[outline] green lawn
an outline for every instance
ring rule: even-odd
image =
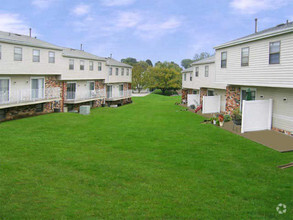
[[[0,219],[69,219],[73,218],[90,219],[263,219],[289,219],[292,214],[292,196],[293,168],[281,170],[276,167],[292,161],[292,153],[280,153],[209,124],[200,124],[203,118],[190,112],[180,111],[184,107],[173,105],[179,101],[179,97],[166,97],[158,95],[151,95],[143,98],[133,98],[135,103],[118,108],[100,108],[92,110],[90,117],[72,113],[59,113],[0,123]],[[282,215],[277,214],[276,207],[280,203],[287,204],[287,213]]]

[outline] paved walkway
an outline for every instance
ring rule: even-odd
[[[132,93],[132,97],[143,97],[148,95],[152,93]]]

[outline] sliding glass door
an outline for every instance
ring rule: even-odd
[[[3,103],[9,102],[9,79],[0,79],[0,104]]]
[[[34,78],[32,79],[31,80],[31,89],[32,89],[31,93],[32,99],[43,99],[44,97],[44,78]]]
[[[75,99],[76,95],[76,83],[67,83],[67,99]]]

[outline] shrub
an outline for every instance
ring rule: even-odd
[[[224,115],[224,122],[228,122],[231,121],[231,116],[227,114],[228,115]]]

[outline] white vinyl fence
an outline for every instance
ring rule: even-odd
[[[203,103],[202,112],[203,114],[216,113],[220,113],[221,105],[221,96],[203,96]]]
[[[272,114],[273,104],[272,99],[269,99],[269,100],[243,101],[242,106],[242,118],[241,133],[252,131],[269,130],[271,130],[272,124]]]
[[[200,95],[198,94],[188,94],[187,97],[187,106],[190,107],[191,105],[195,105],[196,108],[199,104],[200,106]]]

